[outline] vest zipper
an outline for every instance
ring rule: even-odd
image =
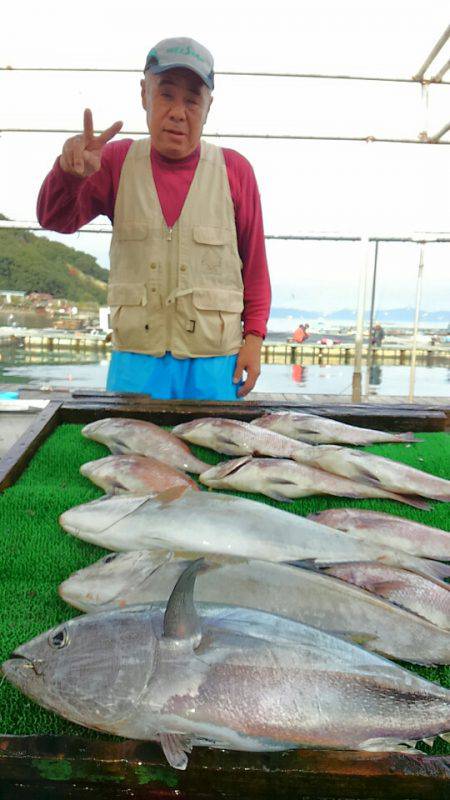
[[[168,228],[168,234],[166,238],[167,241],[172,241],[172,236],[173,228]]]

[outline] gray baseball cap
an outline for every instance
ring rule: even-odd
[[[177,67],[186,68],[195,72],[210,89],[214,89],[214,63],[212,54],[202,45],[191,38],[181,37],[164,39],[154,46],[148,53],[145,65],[144,72],[148,70],[155,75]]]

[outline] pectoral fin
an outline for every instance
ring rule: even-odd
[[[223,433],[217,435],[217,441],[220,445],[221,449],[221,452],[231,455],[242,455],[247,454],[251,455],[252,451],[248,446],[242,444],[238,444],[225,434]]]
[[[188,763],[187,753],[192,752],[192,746],[189,740],[180,734],[170,733],[162,733],[160,736],[161,747],[168,762],[173,768],[181,770],[186,770]]]

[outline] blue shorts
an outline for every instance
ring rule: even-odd
[[[237,400],[237,391],[243,383],[233,384],[232,380],[238,355],[177,359],[168,352],[163,357],[119,351],[113,351],[109,368],[106,387],[108,391],[143,393],[158,399]]]

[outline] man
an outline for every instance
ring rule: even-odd
[[[299,325],[293,334],[291,341],[301,344],[309,337],[309,333],[307,329],[309,328],[309,324],[299,324]]]
[[[371,344],[376,347],[381,347],[383,340],[385,337],[385,333],[381,323],[377,322],[374,327],[372,335],[372,339]]]
[[[179,38],[160,41],[148,54],[141,84],[142,101],[151,138],[110,142],[123,126],[118,121],[100,135],[95,137],[91,111],[85,110],[83,133],[66,141],[61,154],[40,190],[37,216],[42,227],[70,234],[100,214],[106,214],[113,223],[110,278],[108,292],[113,332],[113,350],[106,388],[117,391],[147,392],[154,397],[230,400],[245,396],[255,385],[260,369],[260,353],[270,306],[270,291],[259,193],[251,165],[235,151],[218,148],[200,139],[211,103],[214,83],[213,60],[208,50],[192,39]]]

